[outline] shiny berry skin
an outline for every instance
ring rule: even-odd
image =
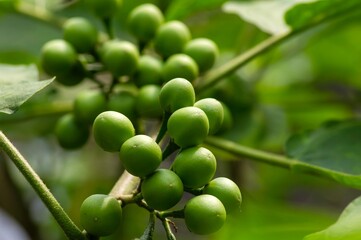
[[[181,179],[183,183],[186,188],[195,189],[202,187],[208,183],[213,177],[216,171],[217,162],[215,157],[212,152],[205,148],[196,146],[184,149],[177,154],[171,168]]]
[[[223,204],[228,214],[239,212],[240,212],[241,208],[242,198],[241,192],[236,183],[235,183],[231,180],[225,177],[219,177],[214,179],[207,184],[202,191],[205,194],[209,194],[214,196],[218,198]]]
[[[91,125],[97,116],[101,113],[105,111],[107,106],[107,102],[105,94],[99,90],[84,90],[77,95],[74,101],[74,114],[77,120],[85,124]]]
[[[175,54],[169,57],[163,66],[162,73],[163,81],[167,82],[168,81],[174,78],[184,78],[191,82],[195,80],[198,76],[198,67],[196,63],[192,58],[185,54]]]
[[[196,38],[198,39],[193,39],[187,43],[185,47],[183,52],[193,58],[194,60],[197,64],[200,72],[204,72],[212,68],[218,56],[218,48],[216,44],[212,41],[210,39],[204,38]]]
[[[207,117],[203,110],[195,107],[185,107],[175,111],[170,117],[167,124],[168,130],[169,135],[173,138],[175,143],[179,146],[183,148],[194,146],[201,144],[208,134],[209,129],[209,125]]]
[[[194,105],[195,99],[195,92],[193,87],[191,83],[187,80],[183,78],[174,78],[163,85],[161,89],[159,97],[160,103],[164,111],[169,112],[173,112],[181,108]]]
[[[131,174],[135,176],[141,177],[145,177],[155,171],[159,166],[162,161],[162,153],[161,149],[155,141],[150,137],[146,135],[137,135],[124,142],[120,150],[119,156],[126,170]]]
[[[89,136],[89,131],[88,127],[84,124],[77,122],[73,114],[72,113],[68,113],[60,118],[56,124],[55,130],[55,134],[60,145],[62,147],[65,149],[77,149],[81,147],[86,143]]]
[[[128,28],[133,35],[142,42],[147,42],[152,39],[155,35],[157,30],[161,25],[165,21],[162,13],[158,7],[150,3],[146,3],[138,6],[131,11],[128,16],[127,22]]]
[[[68,42],[80,53],[86,52],[90,52],[94,48],[97,41],[97,31],[93,24],[88,21],[87,19],[79,17],[74,17],[67,20],[64,24],[63,31],[63,35],[64,39]]]
[[[124,115],[118,112],[112,111],[105,111],[97,116],[93,124],[93,132],[94,138],[96,142],[104,151],[113,152],[118,152],[124,142],[135,135],[135,130],[133,125],[131,121]]]
[[[191,232],[201,235],[205,235],[213,233],[217,231],[224,225],[226,218],[226,211],[221,201],[217,198],[211,195],[203,194],[192,198],[189,200],[185,206],[184,211],[184,217],[186,225]]]
[[[185,45],[191,38],[191,34],[187,26],[183,23],[179,21],[176,20],[167,22],[160,26],[156,34],[154,41],[154,46],[156,51],[161,55],[166,58],[174,54],[182,52]]]
[[[138,65],[139,57],[139,53],[137,47],[133,44],[129,42],[125,41],[110,41],[108,46],[104,46],[104,50],[102,53],[102,60],[106,68],[114,75],[118,77],[121,76],[129,75],[133,74],[136,70]]]
[[[41,63],[44,70],[47,74],[52,75],[62,75],[69,72],[75,65],[77,61],[77,54],[75,50],[72,45],[64,40],[60,39],[56,39],[48,42],[43,45],[41,52]]]
[[[115,198],[107,195],[101,194],[94,194],[85,199],[82,204],[80,208],[80,222],[86,231],[91,234],[97,236],[107,236],[113,234],[117,229],[121,221],[122,215],[122,210],[120,202]]]
[[[165,210],[169,209],[177,204],[181,200],[183,193],[183,185],[181,180],[175,173],[170,170],[166,169],[159,169],[142,181],[141,190],[144,199],[151,208],[158,210]]]
[[[209,121],[209,134],[213,134],[217,132],[220,128],[222,125],[224,117],[224,112],[222,104],[217,100],[213,98],[207,98],[199,100],[193,105],[203,110],[206,114]]]

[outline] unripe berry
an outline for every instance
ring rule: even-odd
[[[136,37],[142,42],[147,42],[152,39],[155,35],[157,30],[164,20],[163,14],[162,13],[157,6],[147,3],[149,4],[144,4],[140,5],[135,8],[129,13],[128,20],[128,27],[132,34]]]
[[[203,110],[195,107],[184,107],[174,112],[170,117],[167,124],[168,130],[169,135],[173,138],[175,143],[179,146],[183,148],[197,145],[202,143],[205,138],[207,137],[209,129],[209,125],[207,117]]]
[[[80,124],[82,123],[77,122],[73,114],[69,113],[60,118],[56,124],[55,133],[55,134],[60,145],[62,147],[65,149],[75,149],[79,148],[85,144],[89,136],[89,130],[86,125]]]
[[[212,152],[207,149],[203,147],[192,147],[183,150],[176,156],[174,161],[172,165],[172,169],[181,179],[185,187],[189,188],[194,189],[202,187],[208,183],[213,177],[216,171],[216,165],[217,167],[216,159]]]
[[[185,54],[175,54],[171,56],[170,56],[164,64],[163,66],[162,73],[163,80],[166,82],[174,78],[184,78],[191,82],[195,80],[198,76],[198,67],[196,63],[192,58]]]
[[[242,198],[241,193],[236,183],[229,179],[224,177],[218,177],[209,182],[204,188],[203,191],[204,194],[209,194],[214,196],[218,198],[223,204],[228,214],[236,212],[240,212],[241,202],[242,204]]]
[[[113,111],[107,111],[98,115],[94,121],[93,128],[94,139],[99,146],[105,151],[111,152],[115,152],[119,151],[123,143],[128,139],[135,135],[135,130],[131,121],[124,115],[120,113]]]
[[[217,231],[224,225],[226,218],[226,211],[221,201],[217,198],[211,195],[204,194],[195,197],[189,200],[184,209],[184,217],[186,225],[191,232],[201,235],[205,235],[213,233]]]
[[[69,72],[75,65],[77,61],[77,55],[75,49],[67,42],[61,39],[55,39],[57,40],[52,40],[44,44],[44,45],[41,51],[41,63],[44,71],[50,75],[63,75]]]
[[[139,91],[136,101],[136,109],[138,114],[143,117],[148,118],[159,118],[161,117],[163,112],[159,101],[160,87],[157,85],[144,85]]]
[[[193,105],[203,110],[206,114],[209,121],[209,134],[213,134],[217,132],[220,128],[222,125],[224,117],[224,112],[222,104],[217,100],[213,98],[206,98],[198,101]]]
[[[129,42],[125,41],[111,41],[103,47],[104,49],[101,55],[102,56],[102,60],[106,68],[114,75],[118,77],[132,74],[136,71],[138,64],[139,53],[137,47],[133,44]]]
[[[122,209],[119,201],[113,197],[106,195],[100,194],[92,195],[85,199],[81,206],[80,211],[80,222],[86,231],[91,234],[97,236],[106,236],[110,235],[115,232],[119,225],[121,220],[122,214]]]
[[[169,112],[173,112],[181,108],[194,105],[195,99],[195,92],[193,87],[191,83],[187,80],[183,78],[174,78],[162,86],[159,97],[160,103],[164,111]]]
[[[162,74],[161,76],[162,68],[163,64],[162,61],[157,58],[147,55],[142,55],[139,60],[139,63],[136,71],[134,75],[134,79],[135,83],[138,87],[140,87],[151,84],[156,85],[161,85],[162,83]]]
[[[119,156],[126,170],[133,175],[140,177],[145,177],[155,171],[158,167],[162,161],[162,153],[161,149],[155,141],[150,137],[146,135],[137,135],[124,142],[120,150]]]
[[[183,194],[183,185],[181,180],[175,173],[170,170],[166,169],[159,169],[142,181],[141,190],[144,199],[150,207],[159,210],[166,210],[172,207],[178,203],[181,199]]]
[[[77,120],[85,124],[91,125],[97,116],[101,113],[106,110],[106,106],[107,102],[104,93],[98,90],[84,90],[77,95],[74,102],[74,113]]]
[[[174,54],[182,52],[185,45],[191,38],[191,34],[187,26],[183,23],[179,21],[170,21],[160,26],[156,34],[154,41],[154,45],[157,52],[166,58]]]
[[[87,19],[79,17],[75,17],[69,19],[64,23],[63,34],[65,40],[72,44],[75,49],[80,53],[87,52],[91,51],[94,47],[96,43],[97,39],[97,30]]]
[[[210,39],[204,38],[199,38],[191,40],[187,43],[184,49],[184,53],[192,57],[197,64],[200,72],[204,72],[210,69],[214,64],[218,55],[218,48],[216,44],[212,41]]]

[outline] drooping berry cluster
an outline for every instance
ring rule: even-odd
[[[67,150],[82,147],[92,133],[96,143],[105,151],[118,153],[123,166],[129,173],[142,179],[132,201],[105,195],[95,194],[86,199],[80,208],[80,223],[90,235],[101,236],[112,234],[119,224],[123,206],[131,202],[145,208],[162,220],[168,217],[183,217],[189,230],[197,234],[209,234],[221,228],[228,214],[239,210],[242,199],[238,186],[228,178],[214,178],[217,166],[216,158],[211,151],[201,145],[206,137],[216,133],[222,129],[225,112],[224,105],[214,98],[197,99],[193,85],[198,77],[213,67],[219,51],[214,41],[204,38],[192,39],[190,31],[184,23],[175,20],[166,22],[161,11],[153,4],[143,4],[131,10],[127,21],[129,32],[134,35],[138,44],[112,37],[110,20],[120,2],[115,0],[100,1],[87,0],[88,4],[103,21],[110,37],[104,41],[100,39],[98,30],[85,18],[71,18],[64,24],[63,39],[52,40],[43,46],[41,61],[44,71],[50,75],[54,75],[59,83],[68,86],[76,85],[86,78],[98,83],[96,88],[80,92],[74,100],[73,111],[60,118],[56,126],[55,132],[60,145]],[[143,119],[163,120],[156,139],[147,135],[139,126]],[[193,193],[194,197],[187,201],[182,210],[172,210],[183,198],[185,192]],[[161,167],[162,161],[172,161],[169,168]],[[167,146],[162,151],[161,146]],[[177,151],[175,157],[171,154]]]

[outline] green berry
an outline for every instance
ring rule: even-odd
[[[113,93],[109,96],[108,103],[108,110],[113,111],[115,111],[123,114],[131,120],[135,120],[136,116],[136,94],[130,91],[124,90],[121,91]]]
[[[87,0],[85,1],[90,10],[92,11],[99,17],[104,19],[105,18],[109,18],[113,16],[117,11],[122,2],[121,0]]]
[[[80,208],[80,222],[84,229],[89,233],[96,236],[106,236],[110,235],[116,231],[120,223],[122,216],[122,210],[120,202],[116,198],[106,195],[100,194],[92,195],[85,199]]]
[[[162,117],[162,113],[163,113],[159,100],[160,89],[162,89],[157,85],[144,85],[139,91],[136,102],[136,106],[137,112],[141,117],[150,118],[158,118]]]
[[[133,175],[140,177],[145,177],[156,170],[162,161],[162,153],[161,149],[155,141],[150,137],[146,135],[137,135],[124,142],[120,150],[120,158],[126,170]]]
[[[217,58],[218,54],[218,48],[216,44],[212,41],[210,39],[204,38],[199,38],[191,40],[187,43],[184,49],[184,53],[192,57],[197,64],[200,72],[204,72],[212,68]]]
[[[169,112],[173,112],[181,108],[194,105],[195,99],[195,92],[193,87],[191,83],[187,80],[183,78],[174,78],[166,83],[161,89],[159,97],[160,103],[164,111]]]
[[[64,23],[63,34],[64,39],[70,43],[77,51],[81,53],[86,52],[90,52],[94,47],[96,43],[97,39],[97,30],[87,19],[79,17],[75,17],[69,19]]]
[[[64,40],[60,39],[55,39],[57,40],[52,40],[44,44],[41,51],[41,63],[44,71],[50,75],[61,75],[71,71],[72,68],[76,65],[77,61],[77,55],[75,50],[72,45]]]
[[[189,200],[185,206],[184,211],[184,217],[186,225],[191,232],[201,235],[205,235],[213,233],[217,231],[224,225],[226,218],[226,211],[221,201],[217,198],[211,195],[204,194],[195,197]]]
[[[162,74],[161,76],[162,68],[163,64],[162,61],[157,58],[147,55],[142,55],[139,60],[138,68],[137,69],[134,75],[134,80],[136,85],[140,87],[148,84],[161,85],[162,83]]]
[[[224,112],[222,104],[217,100],[213,98],[206,98],[198,101],[193,105],[203,110],[206,114],[209,121],[209,134],[213,134],[217,132],[220,128],[222,125],[224,117]]]
[[[179,146],[184,148],[194,146],[202,143],[205,138],[207,137],[209,129],[209,125],[207,117],[203,110],[195,107],[184,107],[174,112],[170,117],[167,124],[168,130],[169,135],[173,138],[175,143]]]
[[[95,119],[98,115],[106,110],[107,101],[105,96],[104,93],[99,90],[84,90],[77,95],[74,102],[74,112],[75,116],[79,122],[84,122],[82,123],[90,125],[93,123]]]
[[[177,155],[172,165],[172,169],[181,179],[185,187],[192,189],[200,188],[207,184],[213,177],[216,171],[216,165],[217,167],[216,159],[212,152],[207,149],[203,147],[192,147],[183,150]]]
[[[159,169],[142,181],[141,190],[144,199],[151,208],[158,210],[166,210],[174,206],[181,200],[183,193],[183,185],[181,180],[175,173],[170,170],[166,169]]]
[[[121,76],[130,75],[136,71],[138,63],[139,53],[137,47],[133,44],[129,42],[125,41],[111,41],[103,47],[102,60],[105,66],[113,75],[117,76]]]
[[[157,52],[166,58],[174,54],[182,52],[185,45],[191,38],[191,34],[187,26],[183,23],[179,21],[174,20],[166,23],[159,27],[154,40],[154,46]]]
[[[218,198],[223,204],[228,214],[236,212],[240,212],[241,202],[242,204],[242,198],[240,190],[237,185],[236,183],[229,179],[224,177],[218,177],[209,182],[204,188],[203,191],[204,194],[209,194],[214,196]]]
[[[89,136],[89,131],[87,127],[83,125],[82,125],[76,121],[74,115],[70,113],[68,113],[60,118],[56,123],[55,134],[60,145],[62,147],[65,149],[76,149],[81,147],[86,143]]]
[[[133,126],[131,121],[124,115],[120,113],[113,111],[107,111],[98,115],[94,121],[93,128],[94,139],[99,146],[105,151],[111,152],[115,152],[119,151],[123,143],[128,139],[135,135],[135,130]]]
[[[191,82],[197,78],[198,76],[198,67],[196,63],[192,58],[185,54],[175,54],[170,57],[166,61],[163,66],[162,73],[163,80],[166,82],[174,78],[184,78]]]
[[[81,64],[78,60],[75,65],[71,68],[69,72],[62,73],[56,76],[55,81],[65,86],[74,86],[80,83],[85,77],[85,70],[82,64]]]
[[[157,6],[147,3],[149,4],[144,4],[140,5],[135,8],[129,13],[128,20],[128,27],[131,33],[136,37],[142,42],[147,42],[152,39],[155,35],[157,30],[164,20],[163,14],[162,13]]]
[[[217,132],[217,134],[221,134],[227,131],[229,131],[232,127],[233,123],[233,119],[232,114],[230,110],[227,105],[222,102],[221,103],[223,108],[224,114],[224,118],[222,124]]]

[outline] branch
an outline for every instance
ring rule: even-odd
[[[49,24],[61,29],[65,21],[65,19],[59,17],[54,15],[49,11],[43,8],[41,8],[33,4],[28,3],[24,1],[19,1],[15,6],[15,12],[19,14],[39,21],[48,23]]]
[[[6,136],[0,130],[0,148],[6,153],[33,188],[41,199],[45,205],[54,217],[68,238],[74,240],[84,240],[86,239],[79,228],[75,225],[49,190],[44,183],[30,165],[27,161],[19,152]]]
[[[231,60],[222,65],[217,68],[210,71],[199,80],[199,85],[195,87],[196,92],[202,91],[214,85],[224,78],[243,66],[260,55],[272,49],[294,36],[302,33],[321,25],[326,22],[336,20],[342,17],[351,12],[358,11],[359,9],[354,7],[343,10],[327,16],[319,21],[309,23],[297,29],[293,29],[281,34],[272,36],[242,54],[237,56]]]

